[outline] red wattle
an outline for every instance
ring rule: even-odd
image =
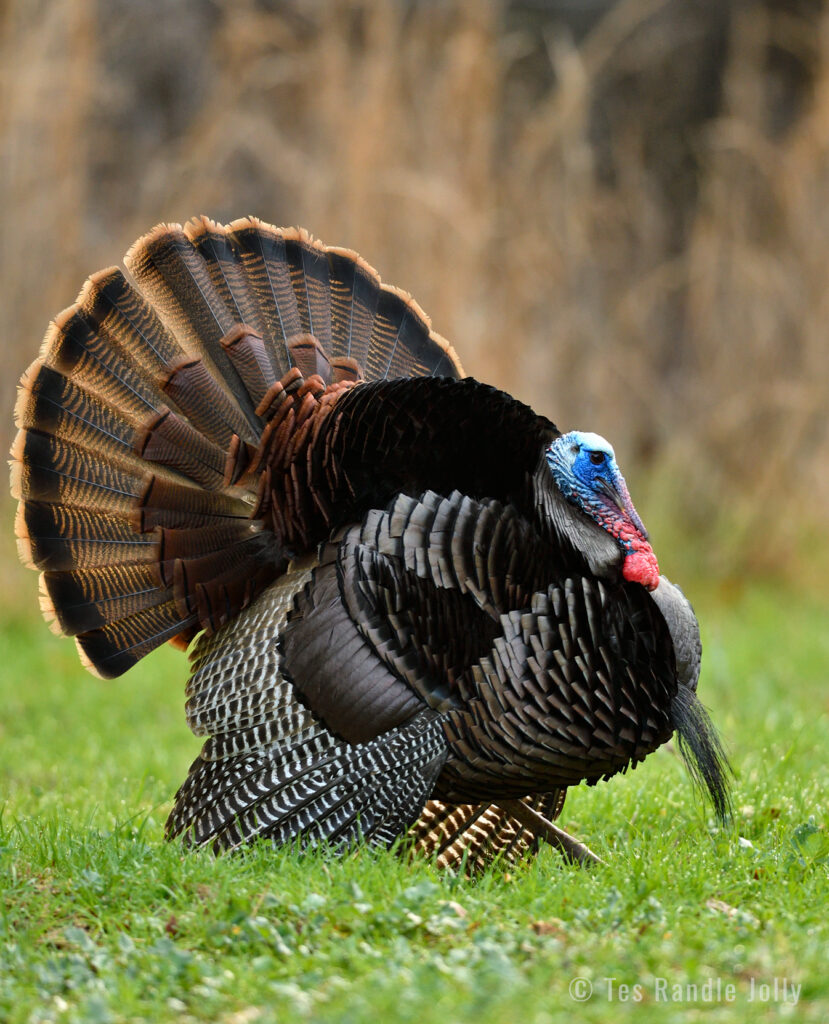
[[[637,549],[625,557],[623,565],[623,576],[626,580],[639,583],[652,592],[659,586],[659,568],[655,554],[649,543],[643,541]]]

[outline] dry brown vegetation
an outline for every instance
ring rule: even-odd
[[[15,381],[35,352],[49,317],[73,300],[87,273],[118,261],[132,239],[160,220],[182,221],[201,211],[223,221],[249,212],[278,223],[301,223],[326,241],[356,248],[391,282],[409,289],[460,353],[468,372],[511,391],[564,426],[598,430],[613,439],[646,520],[701,542],[690,547],[725,574],[810,562],[829,519],[829,386],[825,334],[829,316],[829,22],[813,3],[807,13],[769,14],[775,4],[723,4],[727,50],[706,80],[695,80],[707,42],[668,0],[622,0],[578,42],[552,20],[540,31],[500,4],[469,0],[429,2],[183,3],[7,0],[0,16],[1,301],[4,314],[1,441],[9,442]],[[782,125],[769,116],[768,51],[772,43],[809,72],[800,103]],[[709,89],[712,109],[687,125],[671,110]]]

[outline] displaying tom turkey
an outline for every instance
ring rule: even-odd
[[[252,840],[391,844],[406,833],[444,864],[482,865],[497,854],[520,857],[544,837],[581,860],[593,855],[553,825],[568,786],[605,779],[636,764],[673,735],[721,817],[728,811],[727,763],[707,715],[695,695],[700,659],[699,631],[690,605],[659,569],[609,444],[595,434],[560,430],[506,393],[464,376],[458,358],[408,294],[386,285],[357,253],[322,245],[305,232],[246,219],[224,227],[202,218],[181,227],[161,225],[135,243],[124,259],[134,284],[118,268],[95,273],[48,331],[41,353],[21,379],[12,467],[20,553],[41,575],[41,607],[58,631],[75,637],[83,663],[102,677],[118,676],[165,640],[192,649],[186,708],[189,727],[207,740],[177,795],[166,831],[194,843],[229,849]]]

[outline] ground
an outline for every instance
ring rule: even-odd
[[[825,749],[829,711],[829,600],[759,585],[728,590],[701,587],[692,593],[703,627],[705,654],[700,693],[722,731],[736,771],[734,829],[722,831],[693,791],[676,753],[668,746],[623,778],[571,792],[561,822],[608,862],[596,871],[567,866],[548,849],[527,869],[494,868],[477,882],[442,873],[428,862],[407,863],[392,853],[361,850],[342,859],[258,847],[246,855],[218,858],[163,843],[161,829],[173,795],[199,745],[182,722],[183,656],[167,648],[120,681],[101,683],[80,669],[72,643],[53,637],[33,612],[27,590],[18,608],[8,599],[0,635],[0,1018],[14,1024],[42,1022],[205,1021],[244,1024],[286,1020],[456,1022],[653,1021],[829,1020],[827,877],[829,870]]]

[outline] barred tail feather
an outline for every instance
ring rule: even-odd
[[[290,338],[303,332],[286,257],[286,245],[283,231],[252,218],[235,221],[229,227],[229,234],[241,260],[251,292],[256,300],[263,323],[262,335],[270,341],[268,348],[277,378],[284,376],[292,366],[285,343]]]
[[[243,323],[250,326],[261,336],[267,332],[267,323],[262,315],[254,293],[248,284],[246,269],[240,253],[227,229],[202,216],[193,219],[184,226],[184,233],[196,249],[203,260],[212,283],[234,323]]]

